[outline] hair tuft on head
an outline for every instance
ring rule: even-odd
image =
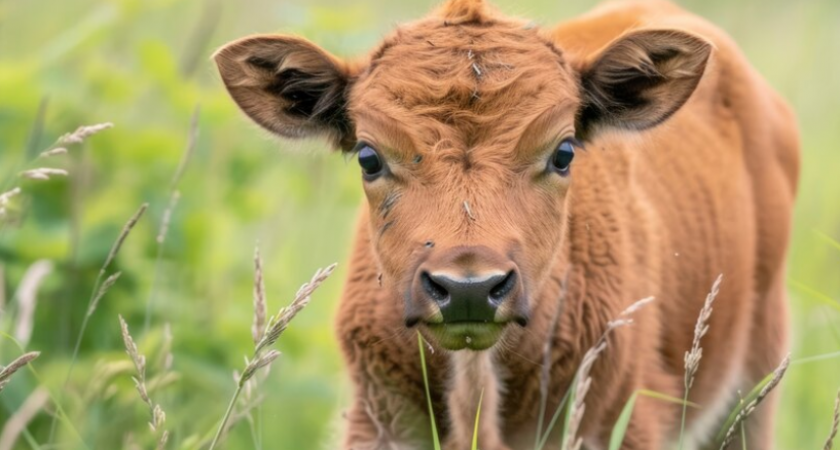
[[[437,13],[446,23],[451,25],[470,24],[484,24],[492,21],[492,16],[491,9],[484,0],[447,0],[439,9]]]

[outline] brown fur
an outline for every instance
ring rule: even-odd
[[[787,106],[756,73],[726,35],[708,23],[665,2],[639,0],[610,4],[547,31],[503,16],[479,0],[451,0],[427,18],[398,28],[367,58],[349,65],[301,38],[261,35],[233,42],[215,55],[227,89],[245,112],[264,127],[287,137],[326,135],[347,152],[358,139],[373,144],[388,165],[389,175],[365,183],[365,197],[336,328],[357,394],[347,417],[346,449],[431,447],[416,334],[403,323],[409,309],[433,319],[436,309],[413,296],[419,266],[433,264],[492,266],[501,255],[517,268],[530,321],[526,327],[507,325],[497,345],[483,352],[444,350],[439,335],[419,325],[433,352],[427,352],[435,412],[448,450],[469,448],[478,396],[484,391],[478,446],[485,450],[533,448],[537,420],[544,346],[550,343],[547,415],[554,413],[583,355],[613,318],[634,301],[653,294],[658,300],[636,314],[636,324],[615,332],[606,353],[595,366],[581,431],[586,449],[604,449],[619,412],[632,392],[642,388],[682,397],[683,355],[691,346],[693,326],[713,279],[722,272],[724,280],[703,346],[703,359],[689,399],[704,406],[688,413],[688,448],[705,448],[741,389],[749,389],[782,360],[787,337],[784,261],[798,173],[799,149],[796,122]],[[644,397],[636,404],[623,449],[669,449],[679,434],[679,408]],[[569,177],[545,172],[546,161],[562,138],[574,135],[585,140],[586,151],[577,151]],[[749,448],[772,449],[772,403],[763,405],[748,425]],[[453,250],[479,247],[492,256],[480,263],[445,259]],[[560,440],[558,426],[547,445],[555,449]]]

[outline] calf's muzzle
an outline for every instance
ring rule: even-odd
[[[527,312],[525,307],[524,292],[517,266],[512,260],[486,247],[480,246],[462,246],[448,249],[431,255],[419,267],[416,273],[412,289],[412,303],[418,306],[423,305],[421,309],[434,311],[432,322],[445,325],[471,323],[499,324],[514,321],[524,326],[527,322]],[[409,326],[422,318],[406,316],[406,321]]]

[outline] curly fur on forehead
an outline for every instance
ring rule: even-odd
[[[538,28],[525,22],[500,16],[479,1],[456,0],[451,2],[427,19],[400,27],[372,54],[368,68],[360,76],[354,91],[365,95],[362,103],[371,102],[390,111],[400,109],[448,124],[457,123],[479,126],[493,122],[502,116],[523,108],[535,108],[534,99],[546,90],[566,86],[571,87],[569,95],[576,94],[577,85],[560,51],[543,36]],[[559,79],[567,83],[556,83]]]

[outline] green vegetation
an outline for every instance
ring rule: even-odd
[[[148,395],[166,412],[167,448],[194,449],[210,441],[237,386],[232,373],[252,351],[253,247],[259,240],[264,260],[268,304],[286,306],[318,267],[346,260],[361,192],[357,167],[318,142],[297,143],[270,139],[242,118],[220,84],[208,56],[221,44],[250,33],[283,31],[303,35],[341,56],[359,55],[374,45],[397,22],[422,16],[431,2],[296,0],[239,2],[168,0],[0,0],[0,192],[5,192],[20,171],[45,166],[66,170],[70,175],[25,181],[7,208],[13,223],[0,226],[0,362],[6,364],[28,351],[41,351],[39,359],[17,372],[0,395],[0,427],[26,404],[38,407],[13,449],[45,448],[56,416],[53,441],[65,448],[153,448],[160,437],[146,425],[153,419],[131,380],[137,369],[125,352],[118,315],[125,317],[141,355],[146,355]],[[782,401],[777,422],[778,448],[821,449],[831,426],[831,410],[840,380],[840,250],[840,177],[840,127],[837,122],[840,81],[840,1],[791,2],[782,0],[683,0],[685,5],[728,30],[760,72],[796,108],[802,132],[803,166],[789,268],[791,283],[792,363],[780,386]],[[340,264],[276,345],[283,354],[255,393],[243,388],[240,404],[263,401],[235,424],[220,448],[318,449],[334,439],[351,394],[331,328],[345,268]],[[496,0],[504,12],[533,18],[546,25],[589,9],[595,2],[544,0]],[[65,153],[29,164],[64,134],[83,124],[114,123]],[[101,271],[125,221],[144,203],[150,204],[103,275]],[[33,296],[21,288],[27,270],[37,289],[31,329],[21,325],[20,297]],[[115,273],[119,275],[91,313],[87,305]],[[169,204],[174,204],[165,240],[157,242]],[[179,166],[188,146],[193,149],[181,177]],[[78,358],[74,361],[74,347],[80,335]],[[59,410],[47,399],[61,399]],[[199,105],[195,129],[190,121]]]

